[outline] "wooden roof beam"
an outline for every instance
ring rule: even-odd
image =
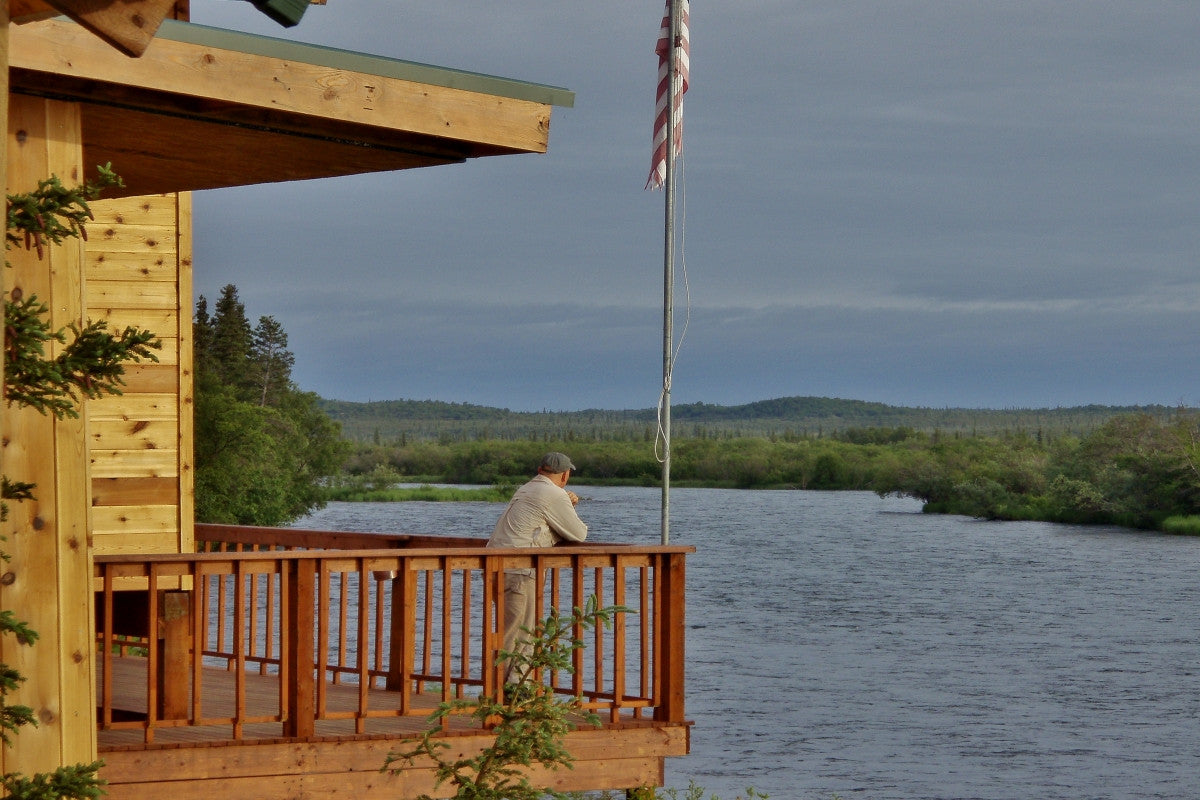
[[[50,18],[62,14],[73,20],[128,56],[140,57],[149,45],[164,18],[171,16],[178,0],[10,0],[10,22],[22,23]],[[309,5],[324,5],[327,0],[249,0],[260,11],[281,25],[288,27],[298,24]]]
[[[64,14],[127,56],[140,56],[150,44],[161,23],[172,12],[176,0],[11,0],[10,14],[13,21],[18,22],[59,14]]]

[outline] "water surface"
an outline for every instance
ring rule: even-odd
[[[750,785],[781,800],[828,800],[833,795],[871,800],[1186,798],[1200,793],[1200,675],[1194,634],[1200,621],[1200,540],[1115,529],[1032,523],[995,523],[920,514],[917,502],[862,493],[676,489],[671,492],[671,542],[698,548],[688,562],[687,713],[695,722],[690,757],[668,760],[668,784],[685,788],[690,778],[728,800]],[[298,523],[309,528],[487,536],[503,507],[485,503],[335,504]],[[585,497],[579,509],[596,540],[658,543],[660,492],[656,489],[571,487]]]

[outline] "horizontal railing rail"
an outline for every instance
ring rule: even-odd
[[[322,722],[340,721],[357,734],[370,732],[372,720],[427,716],[436,702],[502,691],[502,672],[497,655],[502,636],[504,570],[535,568],[539,619],[553,609],[566,615],[595,595],[601,606],[622,605],[633,610],[589,634],[575,655],[573,671],[542,677],[557,692],[577,698],[609,725],[683,721],[684,559],[690,547],[595,545],[528,550],[483,548],[484,541],[431,537],[369,537],[375,548],[363,549],[362,534],[198,526],[201,553],[178,555],[106,555],[95,558],[99,663],[99,724],[102,730],[140,729],[144,743],[154,742],[156,730],[184,726],[225,727],[227,739],[315,736]],[[143,593],[140,605],[124,602],[131,591]]]

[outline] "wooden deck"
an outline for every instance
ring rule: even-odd
[[[690,548],[601,546],[561,548],[542,553],[482,548],[482,542],[395,540],[366,551],[360,539],[337,534],[221,529],[233,548],[206,543],[203,553],[171,556],[103,556],[96,559],[98,746],[109,798],[190,800],[225,795],[261,800],[398,799],[434,792],[432,763],[416,763],[398,775],[379,773],[388,753],[422,733],[439,701],[499,691],[502,594],[496,591],[507,568],[535,567],[542,610],[581,607],[587,598],[632,608],[611,627],[588,633],[570,671],[544,676],[554,690],[600,715],[602,727],[581,726],[565,737],[575,768],[551,773],[531,769],[533,780],[562,792],[662,785],[664,758],[688,753],[690,724],[683,714],[683,556]],[[494,735],[463,714],[446,722],[440,731],[453,756],[467,756],[487,746]]]
[[[303,800],[340,797],[389,800],[427,793],[449,795],[435,790],[431,764],[419,764],[397,776],[379,773],[388,753],[427,728],[425,717],[391,716],[366,719],[361,733],[354,718],[317,720],[315,735],[301,740],[285,736],[282,722],[244,723],[239,741],[231,741],[231,725],[198,725],[155,720],[153,743],[145,743],[143,727],[99,730],[99,757],[106,763],[100,775],[109,781],[107,797],[113,800],[144,800],[148,797],[169,797],[173,800],[210,800],[215,794],[257,800]],[[566,740],[575,760],[574,769],[552,772],[542,769],[530,770],[533,777],[560,791],[627,788],[663,784],[663,757],[687,755],[690,726],[627,718],[595,729],[581,722]],[[112,659],[113,715],[131,722],[147,718],[146,658],[126,656]],[[224,668],[204,668],[205,717],[235,715],[235,675]],[[245,703],[250,716],[278,714],[279,676],[251,674],[245,682]],[[476,752],[490,743],[491,735],[467,716],[455,717],[443,735],[458,755]],[[327,684],[328,708],[338,712],[351,712],[359,702],[359,687],[345,684]],[[370,688],[372,709],[398,710],[401,693]],[[427,691],[413,695],[413,706],[432,712],[441,698],[440,692]]]

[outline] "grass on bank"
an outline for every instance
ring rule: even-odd
[[[416,501],[439,502],[465,502],[469,501],[505,503],[511,499],[515,487],[510,485],[496,485],[488,487],[436,487],[429,484],[423,484],[416,487],[381,487],[375,488],[348,486],[339,486],[326,489],[326,499],[333,501],[358,502],[397,502]]]

